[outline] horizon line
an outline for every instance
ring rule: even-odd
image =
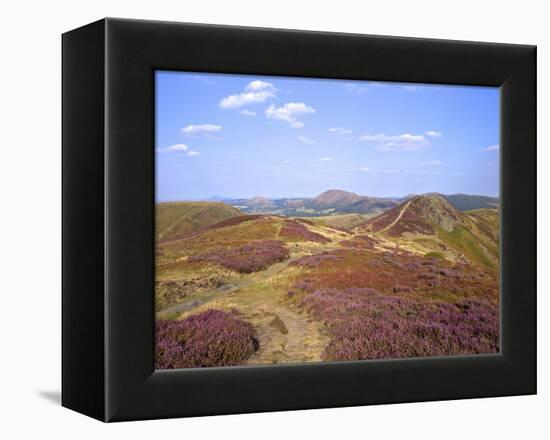
[[[160,200],[155,197],[155,203],[182,202],[219,202],[239,200],[249,200],[255,198],[264,198],[270,200],[295,199],[313,199],[326,192],[331,191],[341,191],[356,195],[360,197],[367,197],[383,199],[402,199],[409,196],[418,196],[434,194],[445,196],[461,195],[479,197],[488,197],[500,200],[500,195],[475,194],[469,193],[463,193],[459,192],[455,193],[445,193],[434,191],[419,193],[410,193],[400,196],[383,196],[358,194],[351,191],[332,189],[323,192],[314,196],[278,196],[274,197],[259,195],[255,195],[247,197],[225,197],[214,195],[204,198],[194,198],[166,199]]]

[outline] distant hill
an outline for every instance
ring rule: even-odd
[[[354,193],[341,190],[328,190],[317,196],[312,200],[313,204],[321,208],[327,208],[331,207],[336,208],[345,208],[351,205],[355,204],[363,199],[362,197]]]
[[[222,221],[242,214],[239,209],[221,202],[167,202],[156,204],[156,235],[159,240],[177,237],[212,225]]]
[[[271,214],[288,216],[311,217],[322,216],[334,214],[377,214],[386,210],[398,204],[396,199],[361,196],[351,192],[333,189],[325,192],[313,198],[290,198],[270,199],[263,197],[256,197],[249,199],[234,199],[226,200],[225,202],[239,208],[242,212],[257,214]]]
[[[442,195],[447,201],[460,211],[467,211],[475,209],[490,208],[499,208],[499,199],[493,197],[473,195],[461,194],[452,194],[450,195]]]
[[[340,190],[328,190],[313,199],[312,204],[317,207],[326,209],[331,208],[342,213],[359,213],[364,214],[381,212],[394,206],[398,203],[393,199],[363,196],[358,195],[354,193]]]
[[[247,199],[226,199],[225,203],[235,206],[245,213],[258,214],[271,214],[289,216],[312,217],[345,214],[378,214],[391,209],[400,203],[418,196],[413,193],[401,198],[377,197],[359,195],[352,192],[336,189],[330,189],[313,198],[287,198],[271,199],[264,197],[255,197]],[[444,195],[436,193],[431,193],[442,197],[449,202],[452,206],[460,211],[466,211],[474,209],[498,208],[499,202],[498,198],[484,196],[461,194]]]
[[[250,199],[247,199],[245,203],[250,206],[253,206],[257,208],[272,208],[276,206],[274,202],[271,200],[265,197],[264,197],[257,196]]]

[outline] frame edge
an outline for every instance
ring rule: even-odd
[[[104,350],[104,170],[104,87],[105,21],[101,20],[62,34],[62,402],[63,406],[99,420],[105,421]]]

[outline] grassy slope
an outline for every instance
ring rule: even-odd
[[[496,209],[477,209],[473,210],[464,212],[464,213],[474,217],[486,223],[493,228],[498,230],[499,226],[499,211]]]
[[[438,236],[442,241],[455,250],[464,254],[467,258],[476,263],[486,267],[494,268],[496,264],[480,244],[480,240],[472,232],[462,225],[457,225],[450,233],[443,230],[438,230]]]
[[[165,239],[184,234],[215,224],[226,219],[241,215],[241,213],[238,209],[220,202],[169,202],[156,204],[156,233],[157,239]]]
[[[334,215],[314,217],[309,217],[306,219],[328,226],[340,228],[351,229],[358,225],[363,223],[370,218],[374,217],[377,214],[342,214],[340,215]]]

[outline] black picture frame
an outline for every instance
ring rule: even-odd
[[[237,413],[529,394],[536,393],[536,46],[435,40],[115,19],[105,19],[63,34],[63,182],[62,405],[103,421],[111,421]],[[254,366],[154,371],[154,69],[420,83],[500,86],[501,106],[501,353],[489,355],[263,366]]]

